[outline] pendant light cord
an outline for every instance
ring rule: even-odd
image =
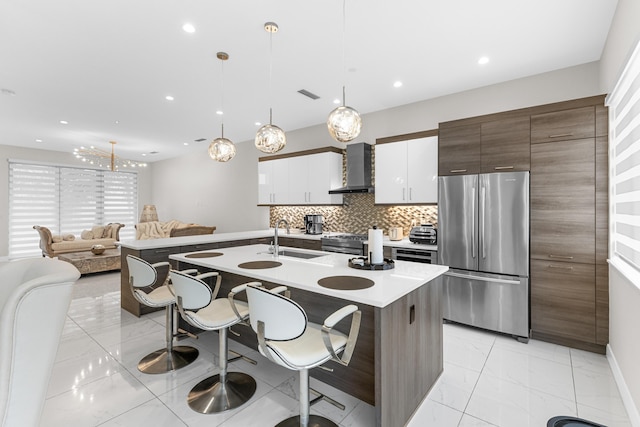
[[[220,88],[221,96],[221,137],[224,138],[224,64],[225,60],[221,58],[221,90]]]
[[[269,105],[270,103],[269,111],[270,109],[269,118],[269,124],[272,125],[272,98],[273,100],[272,91],[272,75],[273,53],[273,49],[272,45],[273,31],[269,31],[269,48],[270,52],[269,67]]]
[[[342,34],[343,38],[342,43],[342,51],[343,73],[343,86],[342,90],[343,94],[342,100],[343,102],[343,106],[347,105],[346,104],[346,97],[345,93],[346,81],[346,74],[347,76],[346,69],[346,0],[343,0],[343,8],[342,13],[343,11]]]

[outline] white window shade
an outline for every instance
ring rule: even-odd
[[[614,89],[607,99],[609,109],[611,210],[610,249],[613,262],[626,264],[633,267],[634,280],[640,278],[640,43],[632,55]]]
[[[9,258],[40,255],[38,232],[32,229],[34,224],[48,227],[54,235],[74,234],[78,240],[82,231],[89,229],[96,225],[103,225],[113,222],[118,222],[127,225],[119,231],[121,240],[134,239],[137,210],[137,174],[133,172],[118,172],[28,163],[21,161],[9,160]]]

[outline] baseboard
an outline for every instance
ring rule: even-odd
[[[640,414],[632,398],[628,388],[610,345],[607,345],[606,355],[619,391],[632,426],[635,427],[640,427]]]

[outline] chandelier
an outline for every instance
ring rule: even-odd
[[[210,143],[208,151],[210,157],[214,160],[220,162],[226,162],[232,159],[236,153],[236,147],[232,141],[224,137],[224,61],[229,60],[229,55],[225,52],[217,52],[216,56],[221,62],[221,115],[221,137],[215,139]]]
[[[340,142],[348,142],[354,139],[360,134],[362,123],[360,115],[355,109],[346,105],[345,87],[346,75],[345,47],[346,29],[346,0],[343,0],[343,53],[342,51],[343,71],[342,105],[333,110],[329,115],[327,121],[328,130],[332,138]]]
[[[81,161],[100,168],[106,168],[111,171],[115,171],[127,168],[132,169],[146,167],[147,163],[124,159],[115,155],[114,149],[116,142],[114,141],[108,141],[111,145],[111,152],[104,151],[93,146],[87,147],[82,147],[74,149],[74,156]]]
[[[255,145],[257,149],[265,153],[273,154],[279,151],[286,146],[286,137],[285,133],[280,127],[273,125],[272,118],[272,107],[270,106],[269,111],[269,124],[262,126],[257,132],[255,138]],[[264,24],[264,29],[270,34],[269,38],[270,48],[269,77],[269,100],[271,105],[272,101],[272,96],[271,92],[272,80],[272,60],[273,56],[272,41],[273,34],[277,32],[279,28],[277,24],[273,22],[268,22]]]

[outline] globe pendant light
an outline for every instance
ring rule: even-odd
[[[269,112],[269,124],[261,127],[256,134],[255,141],[256,148],[262,152],[271,154],[279,151],[286,146],[286,137],[284,131],[279,127],[272,124],[272,109],[270,105]],[[279,28],[277,24],[273,22],[268,22],[264,24],[264,30],[270,33],[270,54],[269,77],[269,92],[270,104],[272,96],[271,94],[272,66],[272,40],[273,34],[277,32]]]
[[[362,123],[359,113],[354,109],[346,105],[345,98],[345,85],[343,82],[342,106],[335,108],[329,115],[327,121],[327,127],[332,138],[340,142],[347,142],[353,140],[360,134]],[[346,74],[344,70],[346,66],[345,57],[345,44],[346,22],[346,0],[343,0],[343,79],[346,80],[345,76]]]
[[[219,162],[226,162],[232,159],[236,153],[236,148],[232,141],[224,137],[224,125],[223,121],[224,113],[223,109],[224,101],[224,93],[223,89],[224,85],[224,61],[229,60],[229,55],[224,52],[219,52],[215,55],[221,60],[221,109],[222,113],[221,126],[221,137],[215,139],[210,143],[208,151],[210,158]]]

